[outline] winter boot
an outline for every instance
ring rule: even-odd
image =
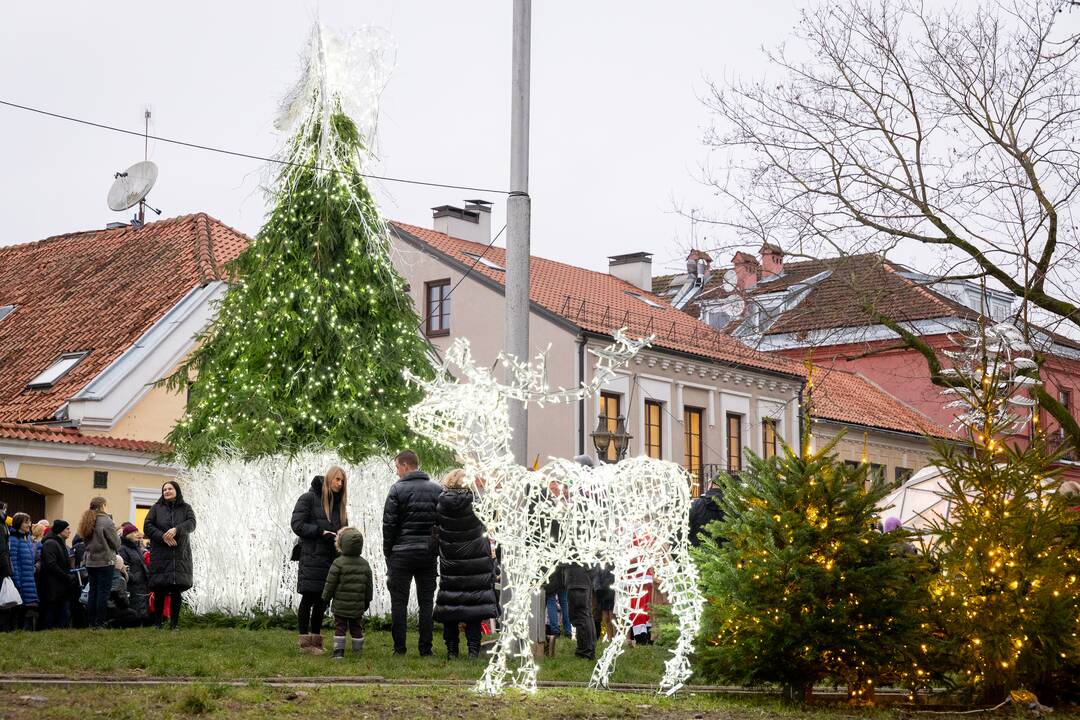
[[[299,635],[299,648],[302,653],[310,654],[311,650],[311,644],[309,635]]]
[[[333,649],[332,660],[338,660],[343,659],[345,654],[345,637],[335,635],[333,639]]]
[[[319,634],[309,634],[309,652],[314,655],[320,655],[324,654],[324,640],[323,636],[320,632]]]
[[[558,634],[548,635],[547,634],[544,649],[544,657],[555,657],[556,653],[556,645],[558,638]]]
[[[362,636],[358,638],[354,637],[351,640],[351,650],[353,655],[358,657],[362,655],[364,644],[364,637]]]
[[[480,643],[478,639],[475,643],[471,641],[468,642],[468,659],[471,661],[478,659],[480,652]]]

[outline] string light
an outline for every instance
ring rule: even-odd
[[[529,647],[530,604],[557,563],[609,564],[615,577],[614,636],[596,663],[589,685],[605,688],[630,631],[631,607],[645,595],[651,568],[670,602],[679,633],[659,686],[670,695],[680,689],[692,673],[690,658],[704,602],[697,584],[697,570],[688,553],[689,478],[679,465],[642,456],[592,468],[557,458],[534,473],[515,463],[510,448],[509,402],[543,405],[575,402],[594,395],[649,342],[629,339],[617,330],[612,346],[589,350],[596,359],[592,380],[575,389],[549,388],[544,354],[529,364],[503,354],[499,357],[510,382],[500,385],[491,369],[474,363],[467,340],[460,338],[451,343],[441,370],[432,381],[410,376],[424,390],[424,398],[409,411],[409,420],[419,433],[455,451],[478,493],[474,508],[503,553],[504,587],[510,588],[510,599],[503,609],[503,631],[476,690],[488,694],[500,694],[508,683],[529,692],[535,692],[537,667]]]

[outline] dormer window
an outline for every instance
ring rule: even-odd
[[[32,389],[41,389],[50,387],[75,367],[83,358],[87,356],[89,352],[66,353],[50,365],[47,369],[31,380],[26,386]]]
[[[10,305],[0,305],[0,322],[6,317],[12,312],[13,312],[16,306],[8,304]]]

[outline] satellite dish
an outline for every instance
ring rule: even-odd
[[[728,269],[724,274],[722,280],[723,287],[728,291],[734,290],[737,286],[737,275],[734,269]]]
[[[745,309],[745,301],[737,295],[733,295],[728,297],[717,306],[719,310],[733,319],[741,317]]]
[[[110,209],[116,211],[122,211],[132,207],[142,202],[154,185],[158,175],[158,170],[156,164],[150,161],[144,161],[134,164],[122,173],[117,173],[113,184],[109,191],[107,201]]]

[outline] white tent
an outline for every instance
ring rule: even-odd
[[[928,466],[915,473],[900,487],[893,491],[878,503],[883,518],[894,517],[899,519],[902,526],[910,530],[921,531],[929,530],[934,522],[947,518],[951,509],[951,502],[945,498],[946,484],[942,469],[936,466]]]

